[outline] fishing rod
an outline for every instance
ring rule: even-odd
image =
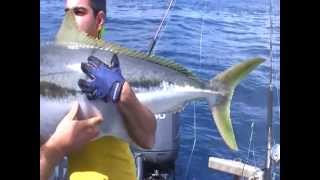
[[[270,55],[269,53],[270,59],[270,78],[267,95],[268,101],[267,108],[267,151],[266,155],[265,168],[264,179],[267,180],[271,180],[272,169],[271,166],[272,165],[271,158],[271,151],[272,131],[272,124],[273,116],[272,118],[273,112],[273,84],[272,79],[273,81],[273,76],[272,51],[272,28],[273,30],[272,23],[272,5],[271,0],[269,2],[269,14],[270,34],[270,39],[269,43],[270,49]]]
[[[160,32],[163,26],[163,24],[165,21],[168,15],[172,5],[175,0],[171,0],[169,5],[164,15],[158,28],[153,38],[150,43],[148,50],[148,56],[151,55],[151,54],[156,43]]]

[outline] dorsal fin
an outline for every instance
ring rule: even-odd
[[[106,42],[104,48],[109,51],[115,53],[119,55],[120,54],[135,58],[142,59],[140,60],[150,61],[153,63],[159,64],[159,65],[167,67],[185,75],[190,78],[195,80],[198,81],[197,77],[190,71],[181,65],[177,63],[172,60],[166,58],[158,57],[160,56],[149,55],[143,52],[123,47],[117,44],[109,42]]]
[[[93,45],[98,47],[102,47],[104,45],[104,41],[102,40],[100,40],[91,36],[86,33],[79,30],[77,25],[75,19],[74,15],[72,11],[67,11],[69,12],[66,12],[65,16],[61,25],[55,39],[56,43],[61,44],[72,42],[75,43],[79,43],[89,45]]]

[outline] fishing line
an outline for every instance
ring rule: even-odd
[[[193,107],[194,113],[193,111],[194,116],[193,121],[194,119],[194,128],[193,126],[194,132],[194,139],[191,153],[188,160],[187,169],[185,176],[185,178],[186,180],[189,172],[190,166],[190,165],[193,154],[197,140],[196,121],[196,102],[194,102]],[[203,32],[204,20],[203,16],[204,12],[202,10],[201,19],[201,29],[200,34],[199,51],[199,69],[203,68],[202,67],[202,48]],[[206,4],[207,7],[207,2],[205,2]]]
[[[252,119],[251,126],[251,130],[249,142],[247,157],[246,164],[243,164],[242,173],[242,177],[244,173],[244,168],[247,163],[248,165],[249,160],[249,156],[251,151],[251,144],[254,144],[252,143],[253,139],[254,125],[254,121]],[[254,158],[254,148],[252,148],[253,156]],[[255,163],[254,161],[255,167],[256,165],[256,161]],[[254,160],[255,161],[255,157]]]
[[[255,153],[255,145],[253,141],[252,146],[252,154],[254,162],[254,166],[257,167],[257,163]]]
[[[194,128],[193,126],[194,132],[194,140],[192,150],[188,160],[187,169],[185,176],[185,178],[186,180],[189,172],[189,170],[192,157],[195,147],[195,146],[197,139],[196,123],[196,104],[194,101],[193,105],[194,113],[193,111],[194,115],[193,117],[194,123]]]
[[[168,16],[168,19],[165,23],[163,30],[159,33],[157,41],[159,41],[162,37],[164,33],[161,32],[167,31],[166,30],[167,26],[169,23],[171,19],[171,16]],[[172,8],[170,9],[174,9],[176,2],[175,0],[172,5]],[[155,52],[157,50],[157,46],[153,46],[155,47]]]
[[[151,55],[153,49],[155,45],[158,38],[158,36],[161,30],[166,19],[168,15],[172,5],[174,4],[172,3],[176,0],[171,0],[169,5],[165,13],[163,18],[162,19],[160,24],[151,42],[148,49],[148,55]]]

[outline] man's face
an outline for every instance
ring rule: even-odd
[[[76,22],[80,31],[83,31],[94,37],[97,37],[98,35],[98,25],[96,21],[96,16],[95,18],[93,10],[90,6],[90,0],[66,0],[65,11],[72,10],[74,11]]]

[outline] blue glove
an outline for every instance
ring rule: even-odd
[[[121,73],[119,62],[117,55],[113,55],[111,62],[111,66],[110,67],[97,58],[93,56],[88,56],[88,63],[81,63],[81,68],[84,73],[89,76],[90,80],[85,80],[81,79],[78,81],[78,85],[82,91],[87,95],[88,99],[95,99],[99,98],[107,102],[111,99],[113,103],[117,103],[120,98],[122,87],[125,81]]]

